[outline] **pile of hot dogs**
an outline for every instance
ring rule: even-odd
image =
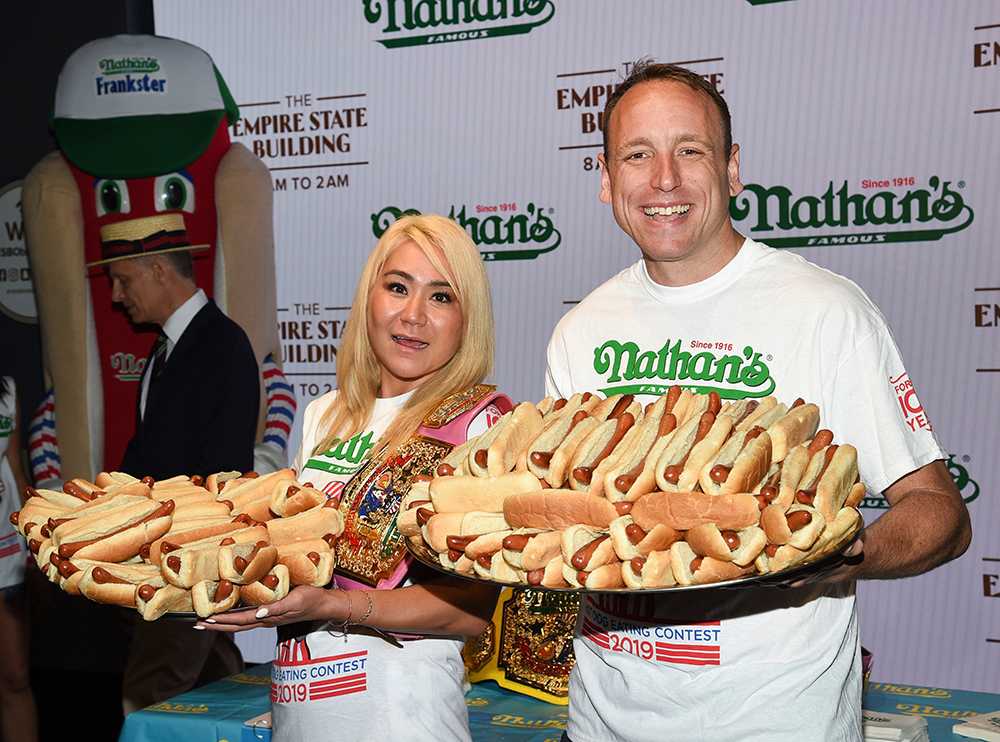
[[[331,579],[336,559],[332,546],[345,528],[343,517],[326,494],[296,481],[293,470],[287,469],[263,476],[226,471],[206,478],[180,476],[165,480],[139,479],[120,473],[100,473],[93,483],[78,478],[66,483],[62,491],[31,490],[23,508],[10,517],[15,529],[26,538],[35,561],[44,574],[70,594],[81,594],[97,602],[136,608],[144,619],[152,621],[167,613],[194,613],[203,617],[242,605],[263,605],[282,598],[295,584],[326,585]]]
[[[856,448],[833,444],[833,433],[819,429],[819,407],[797,400],[790,408],[771,397],[723,403],[716,392],[704,395],[676,387],[643,409],[629,394],[603,398],[589,394],[519,405],[481,436],[455,448],[430,477],[417,478],[401,504],[397,528],[421,550],[427,547],[444,568],[495,582],[557,588],[608,589],[666,588],[722,582],[754,574],[776,573],[816,559],[840,548],[862,525],[857,507],[866,491],[858,476]]]

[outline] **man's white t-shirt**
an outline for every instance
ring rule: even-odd
[[[858,449],[861,478],[875,495],[902,476],[946,456],[918,401],[885,318],[856,284],[797,256],[747,239],[735,258],[717,274],[692,286],[664,287],[652,281],[642,260],[599,287],[560,321],[549,344],[546,392],[557,397],[585,391],[636,393],[645,404],[676,383],[703,392],[718,390],[723,399],[772,395],[789,406],[798,396],[821,407],[821,425]],[[582,602],[574,644],[577,660],[571,679],[568,734],[574,742],[736,740],[743,742],[861,740],[861,691],[858,628],[853,584],[816,584],[794,590],[772,588],[689,591],[656,595],[587,595]]]
[[[469,741],[468,715],[463,688],[464,665],[461,655],[465,637],[432,637],[402,640],[399,647],[359,626],[345,635],[319,622],[304,638],[279,643],[272,671],[271,693],[275,740],[384,740]],[[293,463],[298,478],[335,497],[375,450],[375,445],[412,393],[377,401],[371,419],[361,433],[326,450],[313,453],[323,437],[319,425],[324,412],[335,402],[336,390],[309,403],[304,415],[302,443]]]

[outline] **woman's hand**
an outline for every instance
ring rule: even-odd
[[[273,627],[290,623],[319,620],[328,620],[338,625],[346,620],[350,604],[343,591],[309,586],[297,586],[285,598],[268,605],[215,615],[197,622],[194,628],[232,633],[262,627]]]

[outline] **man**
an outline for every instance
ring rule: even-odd
[[[573,742],[668,740],[861,740],[861,687],[858,630],[853,581],[918,575],[964,553],[972,536],[968,512],[942,461],[948,455],[928,429],[911,430],[902,417],[889,380],[906,373],[884,317],[855,284],[789,253],[778,251],[737,234],[729,218],[729,199],[740,192],[738,145],[732,145],[728,107],[712,86],[687,69],[641,62],[606,102],[601,200],[612,205],[617,224],[639,245],[643,259],[598,288],[559,322],[548,348],[547,393],[557,396],[611,387],[627,375],[653,398],[674,382],[718,389],[733,397],[774,395],[787,404],[799,397],[820,405],[822,425],[858,448],[861,476],[871,492],[881,492],[891,507],[865,530],[845,563],[805,585],[636,596],[585,595],[574,642],[577,663],[571,677],[568,736]],[[614,650],[639,635],[687,644],[691,657],[663,661]],[[717,664],[702,664],[708,646],[719,649]]]
[[[156,324],[162,329],[142,373],[137,403],[135,436],[128,443],[120,469],[134,476],[164,479],[180,474],[206,476],[214,472],[252,469],[259,405],[259,377],[254,352],[244,331],[216,307],[195,284],[191,251],[199,248],[189,244],[181,214],[166,214],[107,225],[101,229],[103,260],[93,266],[106,264],[112,284],[112,301],[122,305],[135,325]],[[123,700],[125,713],[158,702],[199,685],[243,670],[243,663],[238,649],[227,635],[195,633],[188,624],[166,620],[150,623],[134,621],[133,644],[125,671]]]

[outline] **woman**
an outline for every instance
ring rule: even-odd
[[[338,389],[310,403],[304,417],[303,440],[294,464],[300,478],[340,499],[347,527],[337,546],[338,566],[332,589],[297,586],[285,599],[258,610],[218,615],[196,626],[226,631],[311,621],[295,638],[287,625],[280,631],[271,692],[276,739],[318,739],[331,734],[339,739],[469,740],[461,651],[464,636],[482,633],[489,625],[497,594],[491,587],[449,578],[411,564],[402,538],[395,529],[395,513],[412,476],[430,471],[453,445],[488,428],[484,421],[510,409],[509,399],[478,383],[491,371],[494,345],[490,290],[481,257],[467,234],[452,220],[433,215],[401,218],[385,232],[365,265],[338,354]],[[420,427],[433,414],[439,427]]]
[[[24,581],[27,552],[24,541],[12,528],[9,519],[11,514],[23,505],[23,494],[28,485],[21,462],[20,427],[20,413],[14,382],[11,377],[0,377],[0,738],[5,742],[31,742],[37,739],[37,721],[35,703],[29,682],[28,639],[24,590]]]

